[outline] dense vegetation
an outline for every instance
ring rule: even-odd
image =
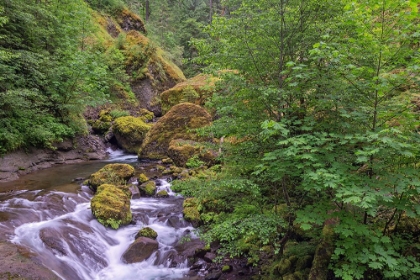
[[[208,104],[215,110],[217,119],[208,131],[218,138],[225,137],[222,172],[205,178],[176,183],[178,188],[199,200],[204,233],[210,240],[219,240],[226,253],[235,256],[247,256],[250,263],[259,264],[269,255],[271,260],[263,272],[266,280],[294,272],[283,267],[293,258],[316,254],[311,271],[303,274],[312,279],[324,279],[331,268],[333,276],[344,279],[418,279],[420,271],[419,238],[419,151],[418,116],[416,102],[419,86],[419,17],[417,1],[390,1],[386,0],[358,1],[270,0],[250,1],[223,1],[230,13],[212,18],[214,23],[206,28],[208,39],[194,40],[200,54],[200,63],[207,64],[209,71],[234,70],[224,72],[219,90]],[[303,272],[296,271],[295,278]]]
[[[84,40],[92,31],[92,24],[86,4],[82,1],[26,1],[22,0],[12,1],[1,0],[0,5],[0,11],[2,16],[0,36],[0,153],[14,150],[21,147],[30,146],[50,146],[52,142],[86,131],[86,127],[81,117],[85,105],[98,103],[106,97],[107,91],[106,83],[108,71],[101,54],[89,50]]]
[[[87,131],[82,114],[86,105],[94,105],[112,98],[116,87],[132,95],[128,81],[145,77],[146,53],[156,49],[152,43],[141,47],[130,45],[134,39],[122,33],[105,45],[98,36],[97,13],[114,14],[127,6],[143,16],[150,37],[172,53],[171,57],[190,75],[202,70],[221,78],[216,91],[206,105],[214,115],[213,125],[198,132],[220,139],[220,164],[188,180],[175,182],[174,187],[193,198],[201,224],[200,231],[204,239],[220,242],[220,256],[246,257],[250,265],[260,265],[263,279],[277,279],[288,274],[298,279],[417,279],[420,274],[420,202],[419,155],[420,147],[418,105],[420,59],[419,4],[417,0],[252,0],[200,1],[176,0],[142,1],[94,0],[50,1],[0,0],[0,154],[28,146],[50,146],[55,141]],[[310,256],[312,269],[298,270],[295,263]],[[186,166],[202,168],[203,163],[196,158],[188,161]]]

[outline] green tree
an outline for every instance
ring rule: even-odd
[[[332,263],[335,275],[344,279],[417,277],[419,272],[418,256],[408,253],[415,244],[405,234],[417,228],[404,228],[413,218],[418,224],[419,206],[418,152],[419,148],[418,117],[412,102],[418,90],[419,36],[417,1],[376,1],[254,1],[228,2],[229,15],[215,18],[207,30],[211,40],[196,41],[202,63],[208,63],[213,70],[230,69],[223,77],[222,89],[212,99],[218,118],[212,129],[216,136],[235,136],[239,141],[225,153],[225,162],[234,173],[260,184],[265,201],[274,205],[284,202],[292,216],[279,242],[280,251],[298,226],[308,230],[320,227],[326,222],[336,221],[335,231],[335,248]]]
[[[89,49],[84,44],[84,38],[91,32],[89,19],[90,15],[86,3],[82,1],[41,1],[31,2],[19,0],[15,1],[1,1],[0,6],[4,7],[4,15],[8,18],[7,22],[3,20],[3,26],[0,31],[0,49],[3,54],[0,58],[0,74],[1,78],[0,89],[2,115],[0,129],[0,151],[5,152],[28,145],[43,146],[50,146],[53,142],[85,131],[86,127],[81,116],[85,105],[103,99],[107,90],[106,82],[107,66],[100,60],[100,55]]]

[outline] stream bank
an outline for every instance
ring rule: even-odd
[[[0,157],[0,183],[16,180],[20,177],[38,170],[49,168],[56,165],[79,163],[94,160],[104,160],[108,155],[106,146],[102,138],[96,135],[86,135],[88,136],[78,137],[73,140],[66,140],[60,143],[55,144],[54,149],[43,149],[29,148],[25,150],[19,150],[7,154]]]

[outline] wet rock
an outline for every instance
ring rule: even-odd
[[[61,279],[59,277],[49,270],[42,265],[42,262],[38,256],[23,247],[12,244],[0,242],[0,252],[2,252],[0,255],[0,279],[20,279],[43,280],[43,279],[56,280]]]
[[[126,263],[135,263],[140,262],[150,257],[154,251],[155,252],[158,248],[158,242],[155,240],[145,237],[139,237],[134,241],[124,253],[122,256],[122,260]]]
[[[208,252],[204,255],[203,259],[206,261],[211,263],[216,258],[216,254],[209,252]]]
[[[201,252],[205,247],[205,243],[202,241],[198,239],[192,239],[189,241],[180,241],[176,246],[175,244],[175,249],[178,253],[178,255],[180,259],[178,263],[184,262],[182,261],[186,259],[193,260],[198,257],[197,256],[197,252]]]
[[[170,216],[167,221],[168,226],[170,226],[177,229],[180,228],[185,227],[186,225],[186,223],[177,216]]]
[[[204,279],[207,280],[217,280],[222,276],[222,272],[214,272],[212,273],[211,273],[207,275],[206,275]]]
[[[60,235],[56,230],[49,228],[45,228],[41,230],[39,234],[40,238],[47,247],[51,248],[54,253],[61,255],[67,255],[64,246],[64,244]]]
[[[137,199],[141,197],[139,190],[137,186],[133,186],[133,185],[129,187],[129,189],[131,193],[131,198],[133,199]]]
[[[207,269],[208,267],[208,263],[203,260],[199,259],[198,261],[193,264],[190,268],[190,270],[196,270]]]

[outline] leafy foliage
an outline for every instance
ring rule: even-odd
[[[88,48],[84,41],[91,30],[90,16],[86,4],[82,1],[55,1],[31,3],[19,0],[0,3],[4,8],[3,26],[0,32],[1,42],[0,71],[1,81],[0,86],[1,104],[0,149],[2,153],[26,146],[45,146],[50,147],[53,142],[60,141],[65,137],[72,136],[77,133],[83,133],[87,130],[81,115],[85,106],[95,104],[103,100],[107,92],[107,66],[101,62],[101,55]]]
[[[419,89],[418,70],[418,10],[416,1],[279,1],[262,0],[258,1],[226,1],[230,11],[229,15],[214,18],[213,24],[206,29],[210,39],[194,41],[200,52],[199,62],[207,64],[210,71],[228,69],[223,72],[218,94],[214,95],[210,104],[218,118],[209,130],[217,137],[225,137],[223,160],[225,170],[259,185],[261,200],[268,205],[286,205],[288,215],[280,234],[290,239],[299,234],[297,228],[305,229],[307,238],[326,223],[334,221],[335,250],[330,265],[335,275],[344,279],[379,278],[418,278],[419,255],[415,253],[406,254],[412,244],[418,242],[400,234],[398,229],[405,214],[418,221],[419,178],[418,173],[419,156],[418,114],[413,102]],[[233,216],[214,221],[215,225],[209,231],[228,228],[236,221]],[[283,238],[275,240],[280,257],[283,252]],[[244,252],[239,244],[228,245],[230,251]],[[213,238],[219,239],[230,238],[217,230]],[[233,239],[240,239],[241,233]]]

